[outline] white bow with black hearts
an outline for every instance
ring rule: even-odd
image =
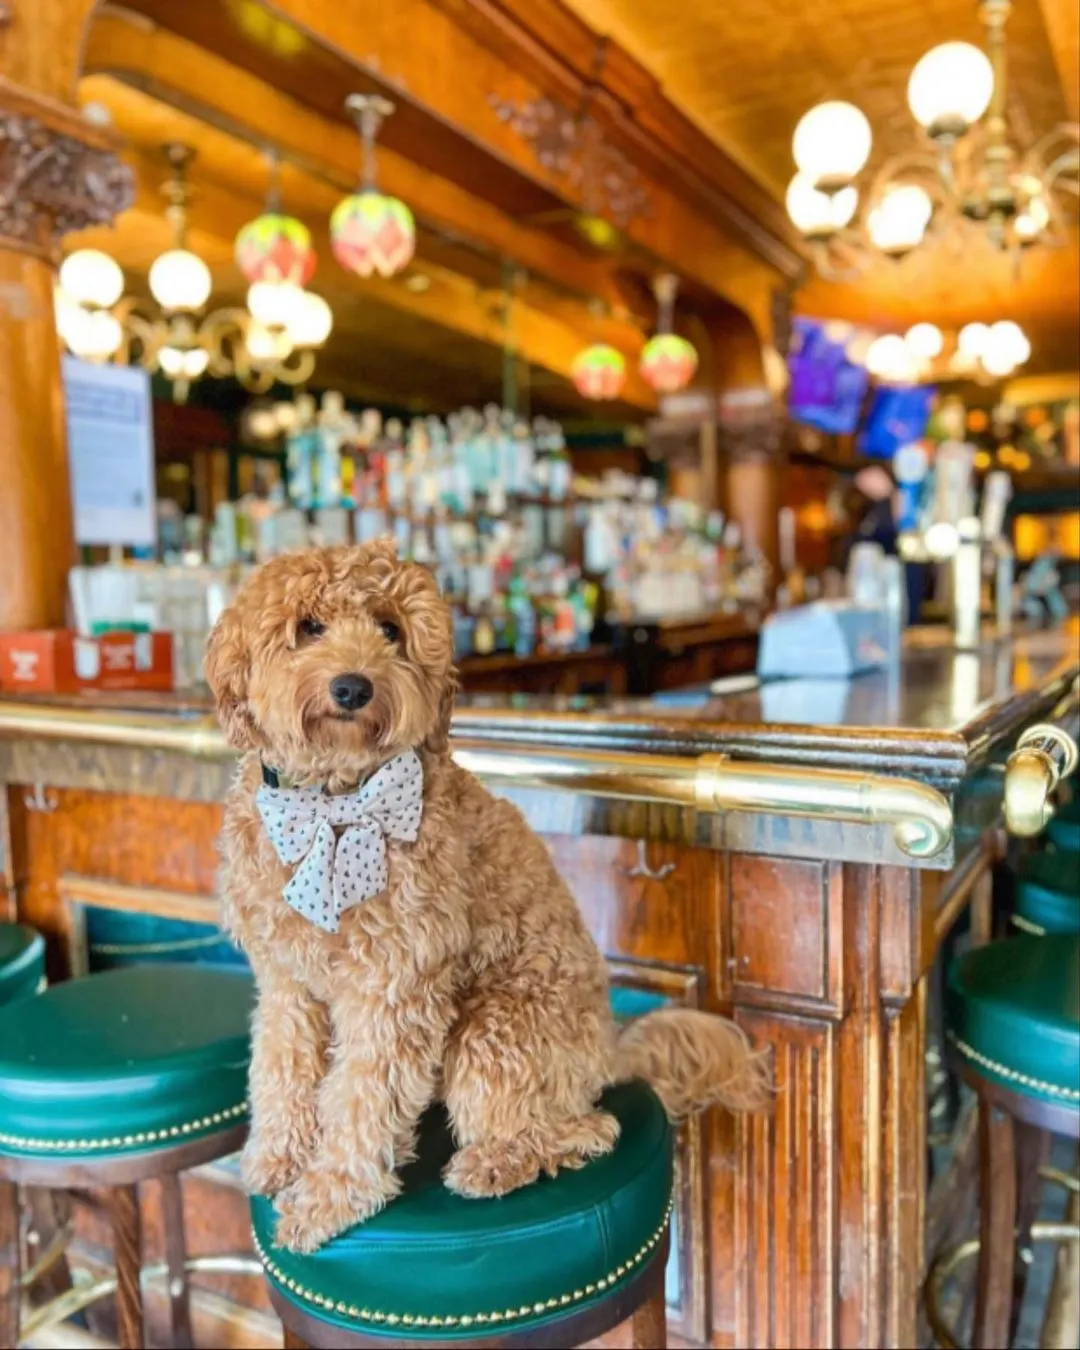
[[[389,761],[354,793],[329,796],[321,788],[293,789],[261,785],[256,794],[256,804],[277,856],[287,865],[300,864],[282,892],[287,903],[304,917],[329,933],[338,932],[341,913],[384,891],[388,876],[385,838],[411,842],[417,839],[422,811],[423,773],[419,757],[411,749]]]

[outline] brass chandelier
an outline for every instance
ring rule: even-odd
[[[923,144],[888,159],[866,184],[858,179],[871,154],[872,132],[866,116],[850,102],[825,102],[809,110],[798,124],[792,142],[797,171],[787,190],[788,215],[807,241],[818,270],[828,279],[845,280],[858,275],[877,258],[902,259],[928,241],[945,240],[959,252],[978,237],[1018,260],[1032,245],[1064,243],[1067,221],[1061,204],[1064,193],[1077,197],[1080,168],[1080,127],[1075,123],[1060,123],[1025,150],[1011,138],[1007,118],[1008,86],[1005,30],[1012,0],[981,0],[978,11],[986,31],[985,51],[965,42],[947,42],[930,50],[913,68],[907,90],[908,106],[927,137]]]
[[[173,247],[156,258],[149,269],[148,286],[153,302],[123,294],[124,276],[117,262],[102,251],[86,249],[71,254],[61,266],[56,299],[58,331],[68,351],[82,359],[140,365],[171,380],[175,400],[184,402],[192,382],[205,375],[234,378],[251,393],[266,393],[276,381],[293,386],[306,382],[314,371],[315,351],[328,339],[332,324],[330,308],[321,297],[288,280],[255,282],[247,293],[247,308],[229,307],[203,313],[213,287],[208,265],[187,247],[187,210],[192,195],[186,172],[196,152],[190,146],[172,142],[163,148],[172,173],[162,190],[166,200],[165,214],[173,229]]]

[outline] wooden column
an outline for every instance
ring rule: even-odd
[[[0,629],[55,626],[63,623],[66,576],[74,554],[63,418],[59,354],[54,315],[53,288],[57,243],[65,232],[108,221],[132,200],[132,177],[112,153],[110,141],[70,109],[45,96],[4,81],[0,84],[0,370],[3,374],[3,395],[0,399]]]
[[[773,569],[772,584],[779,582],[779,543],[778,520],[781,461],[780,449],[782,414],[765,388],[726,396],[721,399],[718,442],[725,469],[723,500],[726,514],[740,525],[745,543],[758,549]]]

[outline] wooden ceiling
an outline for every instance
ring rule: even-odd
[[[730,3],[694,0],[674,9],[667,0],[566,0],[580,16],[636,55],[660,81],[671,100],[780,201],[793,172],[791,135],[802,113],[818,101],[835,97],[857,103],[870,119],[876,140],[870,168],[912,143],[916,129],[906,106],[906,83],[913,65],[932,45],[947,39],[981,41],[975,0],[833,0],[810,7],[783,0]],[[910,260],[902,266],[880,265],[853,285],[834,285],[813,277],[796,299],[801,311],[888,326],[923,318],[947,325],[1005,315],[1030,324],[1036,341],[1034,361],[1044,367],[1076,365],[1080,251],[1075,230],[1067,249],[1028,256],[1018,275],[988,248]],[[1016,140],[1025,145],[1077,113],[1079,7],[1074,0],[1015,0],[1009,22],[1010,120]]]

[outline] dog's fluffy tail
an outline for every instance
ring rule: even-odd
[[[659,1009],[629,1024],[620,1034],[617,1045],[616,1066],[618,1079],[642,1078],[656,1091],[670,1118],[677,1121],[717,1103],[735,1111],[762,1111],[772,1102],[772,1086],[766,1051],[754,1051],[742,1029],[726,1018],[693,1009]]]

